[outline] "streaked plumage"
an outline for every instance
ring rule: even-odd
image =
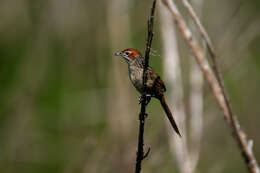
[[[124,58],[128,65],[129,75],[131,81],[135,88],[142,94],[143,92],[143,70],[144,58],[138,50],[133,48],[129,48],[122,51],[118,52],[115,53],[116,56],[120,56]],[[181,136],[176,123],[168,106],[165,99],[164,93],[166,90],[166,88],[163,81],[157,73],[150,67],[148,67],[147,72],[147,79],[146,83],[147,89],[147,93],[156,98],[159,100],[173,128],[176,132],[177,134]]]

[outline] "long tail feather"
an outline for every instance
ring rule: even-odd
[[[165,97],[163,94],[159,99],[162,106],[172,126],[176,133],[181,137],[181,135],[178,128],[176,123],[170,110],[166,102]]]

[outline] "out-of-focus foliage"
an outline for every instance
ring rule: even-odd
[[[123,91],[131,94],[124,100],[130,100],[128,109],[134,112],[131,125],[127,131],[123,129],[118,118],[126,119],[123,114],[110,113],[117,105],[113,104],[119,96],[111,83],[116,80],[112,72],[113,62],[117,60],[120,67],[119,72],[127,75],[118,75],[126,85],[131,85],[128,80],[126,64],[119,58],[113,56],[114,51],[133,46],[143,51],[145,44],[147,22],[151,1],[129,1],[121,15],[125,18],[129,18],[129,33],[125,33],[130,39],[117,48],[112,46],[113,39],[120,39],[110,37],[111,30],[108,19],[110,14],[108,8],[110,1],[62,0],[0,0],[0,136],[0,172],[7,173],[18,172],[22,173],[95,172],[132,172],[134,167],[137,138],[138,116],[139,107],[137,99],[138,94],[131,86]],[[256,158],[260,161],[259,115],[260,91],[260,26],[259,1],[255,0],[238,2],[234,1],[215,0],[204,2],[202,16],[202,20],[206,27],[216,46],[226,85],[231,97],[232,105],[245,131],[254,139]],[[198,172],[246,172],[246,168],[229,130],[224,124],[217,106],[206,83],[205,88],[205,126],[202,150]],[[153,148],[149,157],[144,163],[143,168],[144,172],[177,172],[174,160],[169,152],[166,133],[162,117],[163,112],[155,100],[148,107],[149,115],[146,128],[145,143]],[[161,75],[161,47],[159,27],[160,21],[156,17],[155,38],[153,44],[154,56],[151,57],[151,64]],[[179,40],[182,59],[184,79],[188,68],[188,59],[189,51],[180,36]],[[112,129],[122,131],[121,136],[117,136]],[[118,30],[123,27],[118,20],[119,25],[113,27]],[[114,10],[122,8],[119,4]],[[112,125],[108,123],[114,120]]]

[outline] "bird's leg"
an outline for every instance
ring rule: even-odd
[[[141,104],[144,99],[145,99],[145,105],[148,105],[151,99],[152,95],[150,94],[144,94],[146,95],[141,95],[139,98],[139,104]],[[144,97],[145,97],[145,98],[144,98]]]

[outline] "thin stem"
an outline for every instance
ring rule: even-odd
[[[213,47],[205,36],[202,37],[206,40],[213,62],[214,74],[201,48],[197,42],[192,36],[191,32],[185,23],[177,8],[173,2],[168,0],[163,1],[170,11],[173,17],[176,22],[178,28],[186,41],[190,47],[194,56],[211,88],[213,95],[214,95],[227,123],[231,129],[241,151],[246,165],[247,165],[249,172],[254,173],[260,173],[260,170],[256,159],[255,158],[252,148],[252,142],[247,140],[247,136],[244,131],[240,128],[240,125],[237,119],[234,115],[232,111],[230,102],[227,94],[225,90],[221,74],[218,66],[216,60],[216,55],[214,51]],[[194,19],[194,14],[189,13]],[[199,22],[197,26],[201,29]],[[199,21],[197,16],[196,20]],[[187,6],[187,1],[186,3],[186,8]],[[191,7],[190,4],[188,7]]]
[[[146,71],[149,65],[149,61],[150,51],[151,46],[153,37],[153,29],[154,17],[156,2],[156,0],[154,0],[152,5],[151,12],[148,22],[148,29],[146,45],[145,58],[144,68],[143,73],[143,80],[144,92],[142,96],[141,109],[139,116],[140,123],[139,126],[138,146],[136,161],[136,166],[135,173],[139,173],[141,172],[141,168],[142,160],[147,157],[150,151],[150,147],[146,154],[144,154],[143,148],[144,144],[143,139],[144,131],[145,119],[147,115],[146,112],[146,100],[147,102],[146,93],[147,88],[146,83],[147,79],[147,75]]]

